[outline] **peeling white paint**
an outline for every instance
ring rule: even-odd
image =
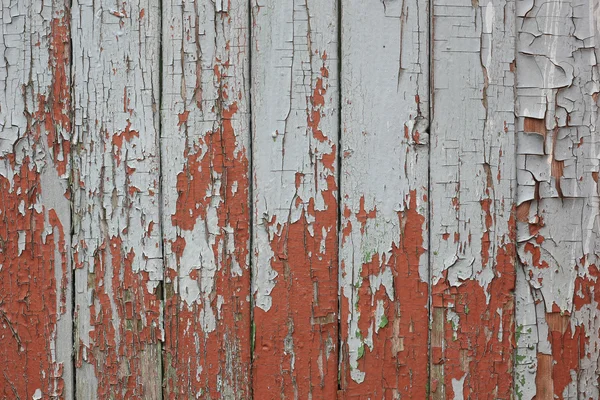
[[[25,249],[26,245],[27,235],[27,231],[20,230],[19,232],[18,230],[18,255],[21,256],[21,255]]]
[[[531,0],[519,15],[519,39],[517,43],[517,113],[519,117],[518,166],[519,202],[524,209],[524,220],[518,225],[519,260],[524,271],[517,295],[517,324],[537,331],[537,337],[528,342],[518,343],[518,351],[529,359],[532,351],[551,356],[555,363],[564,357],[554,353],[550,340],[551,328],[546,319],[568,312],[571,335],[581,327],[590,343],[578,361],[579,371],[571,371],[571,382],[564,389],[554,388],[554,394],[566,398],[599,398],[595,383],[598,365],[586,361],[588,354],[596,355],[599,330],[590,314],[591,303],[584,305],[578,310],[574,303],[577,278],[592,282],[597,278],[590,273],[590,266],[599,263],[593,243],[598,243],[598,194],[599,150],[597,137],[598,115],[597,95],[599,74],[597,65],[598,1],[585,0],[544,2]],[[536,395],[536,387],[524,378],[523,398],[529,399]],[[537,366],[532,363],[530,370],[534,379],[537,372]],[[535,307],[526,303],[529,297],[539,302]],[[538,315],[533,322],[530,317],[533,313]],[[562,381],[567,371],[560,371]]]
[[[452,379],[452,386],[454,394],[454,400],[464,400],[464,395],[463,391],[464,383],[467,373],[460,379]]]
[[[253,170],[254,238],[253,259],[254,271],[252,287],[255,306],[266,312],[270,311],[273,303],[271,293],[275,286],[286,284],[272,267],[271,262],[277,256],[270,247],[277,237],[287,234],[286,229],[304,216],[307,220],[307,232],[314,237],[315,217],[308,212],[309,200],[314,201],[314,212],[324,211],[327,206],[322,193],[329,192],[336,198],[336,188],[328,186],[327,178],[336,175],[321,162],[321,158],[337,150],[337,69],[336,65],[337,45],[329,39],[336,36],[334,5],[315,1],[288,1],[282,2],[268,1],[265,5],[257,3],[259,7],[254,9],[252,78],[253,102]],[[324,107],[317,128],[324,137],[323,141],[317,139],[308,122],[312,117],[310,113],[316,106],[315,88],[319,79],[322,79],[323,97]],[[326,69],[325,77],[320,71]],[[318,32],[310,29],[324,30]]]
[[[109,7],[101,2],[80,0],[74,3],[71,11],[73,60],[72,71],[74,87],[79,88],[73,100],[74,112],[72,146],[75,150],[73,180],[80,183],[73,193],[74,209],[74,250],[81,265],[76,271],[76,306],[78,311],[77,328],[79,339],[91,346],[95,361],[103,359],[98,352],[115,350],[90,340],[89,309],[93,301],[97,313],[108,306],[111,310],[112,321],[103,321],[104,326],[112,324],[117,328],[122,322],[120,314],[122,298],[114,295],[124,289],[113,284],[124,279],[124,270],[128,268],[141,279],[146,275],[151,282],[163,280],[162,256],[160,232],[159,198],[158,103],[158,58],[159,50],[158,9],[156,4],[145,0]],[[77,393],[96,393],[107,388],[94,388],[103,377],[103,364],[94,368],[78,368]],[[146,365],[145,373],[139,379],[148,380],[146,390],[147,395],[159,392],[160,383],[149,381],[160,372],[160,365]],[[102,273],[93,267],[99,258],[105,260],[103,287],[95,289],[92,274]],[[135,297],[142,299],[154,295],[146,292],[147,284],[129,288]],[[162,337],[162,328],[149,323],[146,313],[141,313],[143,329],[157,329],[155,336]],[[139,354],[130,354],[131,358],[144,362],[145,353],[141,350]],[[110,304],[100,303],[99,298],[103,290],[110,300]],[[117,346],[122,342],[118,329],[114,329]],[[119,255],[119,260],[112,257],[111,251]],[[95,330],[107,329],[96,325]],[[83,364],[91,361],[84,357]],[[119,242],[121,248],[113,248]]]

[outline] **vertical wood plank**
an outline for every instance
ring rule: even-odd
[[[254,331],[253,388],[254,398],[335,398],[337,387],[338,342],[337,249],[338,202],[337,197],[338,108],[337,2],[314,0],[252,1],[252,58],[253,190],[253,267]]]
[[[342,41],[342,86],[341,238],[340,247],[341,283],[341,347],[340,384],[344,397],[371,398],[425,398],[427,389],[428,339],[428,270],[426,253],[428,246],[428,87],[428,2],[419,0],[368,2],[342,1],[341,37]]]
[[[249,243],[250,239],[249,156],[250,135],[249,126],[249,13],[247,1],[171,0],[163,3],[163,95],[161,143],[164,198],[163,218],[166,273],[165,290],[165,398],[209,398],[250,399],[250,297]]]
[[[513,200],[516,188],[515,162],[514,109],[515,5],[513,0],[492,0],[485,2],[466,0],[434,0],[432,18],[432,78],[431,183],[431,250],[432,292],[431,397],[435,399],[487,397],[498,399],[511,399],[513,386],[514,306],[516,231]]]
[[[1,31],[0,38],[0,186],[0,397],[14,399],[73,398],[72,343],[72,304],[70,248],[70,227],[71,223],[68,182],[70,167],[71,100],[70,95],[70,24],[68,3],[61,0],[27,1],[2,0],[0,4]]]
[[[600,348],[599,298],[600,294],[598,248],[600,241],[600,204],[598,178],[600,170],[600,142],[598,138],[598,94],[600,90],[598,60],[600,54],[598,2],[594,0],[576,0],[561,2],[531,1],[518,2],[517,86],[518,144],[518,253],[521,266],[517,290],[517,336],[516,395],[522,399],[596,399],[600,397],[598,383]]]
[[[161,347],[159,342],[163,335],[161,308],[161,283],[163,276],[159,211],[158,94],[159,64],[159,11],[157,2],[146,0],[133,1],[79,0],[74,2],[72,10],[73,40],[74,126],[73,153],[75,299],[76,303],[76,393],[80,398],[133,398],[156,399],[161,397]]]

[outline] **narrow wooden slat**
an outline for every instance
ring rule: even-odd
[[[516,222],[514,216],[515,174],[514,99],[515,5],[513,1],[434,0],[432,14],[432,62],[431,199],[431,266],[432,274],[431,399],[477,398],[512,399],[513,376],[515,257]]]
[[[146,0],[128,2],[120,1],[79,0],[74,2],[72,10],[74,117],[73,159],[75,300],[76,336],[76,393],[79,398],[133,398],[156,399],[161,397],[161,347],[159,341],[163,337],[160,290],[163,273],[160,236],[159,197],[158,106],[159,58],[159,11],[157,2]]]
[[[70,26],[68,2],[60,0],[32,1],[3,0],[0,4],[1,31],[0,38],[0,186],[0,398],[14,399],[73,398],[72,344],[72,280],[70,256],[70,210],[68,189],[71,121],[70,82]]]
[[[517,82],[518,148],[518,252],[520,264],[516,296],[517,304],[517,347],[515,378],[517,396],[521,399],[596,399],[600,397],[598,383],[600,348],[599,296],[600,292],[598,249],[600,242],[600,204],[598,178],[600,170],[600,142],[598,138],[598,95],[600,88],[598,69],[599,39],[597,2],[589,0],[550,2],[533,0],[518,4]]]
[[[166,273],[165,290],[165,397],[170,399],[181,398],[209,398],[250,399],[250,299],[249,240],[250,236],[249,161],[249,18],[247,1],[172,0],[163,3],[163,78],[161,148],[164,208],[163,213]]]
[[[427,263],[428,233],[428,189],[428,2],[420,0],[371,2],[342,1],[341,37],[342,41],[342,94],[341,175],[342,213],[340,253],[341,275],[341,349],[340,382],[343,398],[426,398],[428,353],[428,270]]]
[[[337,217],[338,213],[337,186],[338,116],[337,5],[335,1],[307,0],[269,0],[252,2],[252,47],[253,201],[253,268],[254,330],[253,393],[255,399],[286,398],[335,398],[337,387],[338,338],[337,329],[338,318]]]

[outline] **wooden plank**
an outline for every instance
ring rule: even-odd
[[[337,176],[338,121],[337,5],[335,1],[303,0],[252,1],[252,60],[253,206],[253,268],[254,330],[253,393],[255,398],[335,398],[337,387],[338,333],[337,227],[338,223]]]
[[[428,246],[428,95],[428,1],[407,0],[400,2],[385,1],[376,2],[342,1],[341,35],[342,39],[342,88],[341,235],[340,252],[341,278],[341,362],[340,369],[342,396],[349,398],[426,398],[428,374],[428,270],[426,253]]]
[[[71,123],[69,118],[71,110],[70,83],[70,26],[68,2],[60,0],[30,1],[3,0],[0,4],[1,31],[0,36],[0,139],[0,349],[0,397],[14,399],[73,398],[72,344],[72,304],[70,248],[69,163]]]
[[[514,216],[515,174],[514,101],[515,1],[434,0],[432,18],[432,71],[431,190],[431,238],[432,304],[431,397],[435,399],[479,397],[483,395],[498,399],[512,399],[514,329],[515,245],[516,225]]]
[[[159,209],[158,97],[159,69],[159,10],[155,1],[141,0],[136,2],[77,0],[72,7],[73,44],[74,122],[73,155],[75,299],[76,337],[76,394],[82,398],[133,398],[156,399],[161,397],[161,339],[163,335],[161,308],[161,282],[163,278]]]
[[[249,243],[250,239],[249,156],[249,13],[247,0],[234,0],[226,2],[208,0],[196,1],[171,0],[163,4],[163,95],[161,143],[164,198],[163,217],[166,273],[165,344],[165,398],[250,398],[250,358],[251,352]]]
[[[598,131],[598,94],[600,90],[597,65],[599,32],[597,2],[585,0],[551,3],[531,0],[518,3],[517,83],[518,147],[518,254],[521,267],[517,290],[517,338],[516,393],[520,399],[596,399],[600,397],[598,382],[600,349],[599,294],[598,246],[600,242],[599,195],[598,177],[600,170]]]

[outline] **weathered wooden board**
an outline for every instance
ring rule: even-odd
[[[514,330],[515,242],[516,230],[514,199],[516,191],[514,113],[515,4],[512,0],[492,0],[485,2],[466,0],[434,0],[432,22],[432,111],[430,184],[431,202],[431,244],[430,248],[432,297],[431,358],[431,397],[435,399],[478,398],[510,399],[512,392]]]
[[[428,91],[428,2],[420,0],[372,2],[342,1],[341,30],[341,79],[342,101],[341,168],[341,215],[340,263],[341,361],[340,370],[342,397],[373,398],[426,398],[428,374],[428,268],[427,264],[428,232]]]
[[[519,399],[599,399],[598,376],[599,372],[600,342],[598,246],[600,242],[599,210],[600,204],[598,183],[600,146],[598,135],[598,96],[600,86],[598,66],[599,44],[599,3],[594,0],[574,0],[566,2],[548,2],[529,0],[518,3],[517,85],[518,145],[518,253],[520,264],[517,292],[517,338],[516,393]]]
[[[60,0],[33,1],[3,0],[0,4],[1,31],[0,38],[0,174],[0,371],[0,398],[13,399],[72,398],[73,389],[72,352],[72,303],[70,249],[69,171],[71,111],[70,90],[70,22],[68,2]]]
[[[72,62],[74,127],[73,148],[73,233],[75,280],[75,308],[76,392],[78,398],[134,398],[155,399],[161,396],[161,341],[163,334],[161,299],[162,263],[159,191],[158,111],[159,101],[159,9],[155,1],[141,0],[135,2],[79,0],[72,5],[73,58]]]
[[[163,2],[163,81],[161,139],[162,158],[163,220],[165,259],[165,398],[211,398],[246,399],[250,397],[250,256],[249,141],[249,22],[247,1],[174,1]]]
[[[253,229],[253,393],[255,398],[335,398],[337,387],[338,343],[338,270],[337,263],[338,193],[337,170],[339,96],[338,91],[337,5],[335,1],[307,0],[269,0],[252,2],[251,81],[252,85]]]

